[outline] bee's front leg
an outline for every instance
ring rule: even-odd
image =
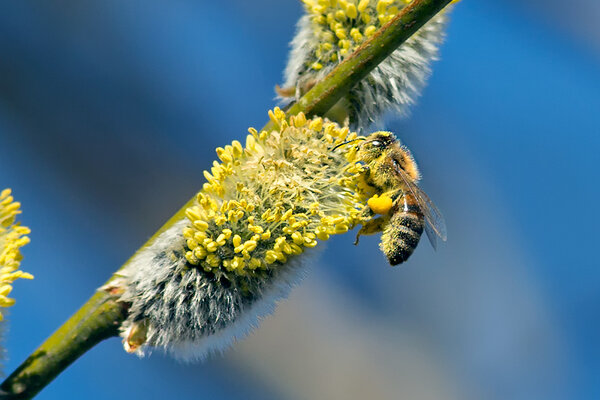
[[[369,182],[370,174],[370,168],[368,165],[363,165],[362,168],[363,166],[362,174],[362,178],[366,181],[364,182]]]

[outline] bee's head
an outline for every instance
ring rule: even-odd
[[[370,135],[358,145],[357,158],[361,161],[367,163],[367,164],[379,158],[393,145],[398,143],[397,138],[390,132],[379,131],[381,132],[376,132]]]

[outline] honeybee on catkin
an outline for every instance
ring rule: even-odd
[[[369,200],[363,212],[363,217],[373,217],[363,224],[357,235],[355,245],[361,235],[367,235],[383,232],[380,247],[392,265],[397,265],[407,260],[418,244],[424,229],[434,249],[436,246],[438,237],[446,241],[446,228],[442,214],[425,193],[417,186],[420,176],[416,163],[409,150],[390,132],[376,132],[364,138],[355,139],[360,141],[356,148],[356,160],[364,165],[363,182],[376,193]]]
[[[197,195],[168,226],[132,257],[116,279],[102,289],[120,295],[120,301],[127,305],[127,319],[120,325],[125,350],[142,355],[154,348],[162,348],[185,358],[202,358],[211,352],[222,350],[257,326],[261,317],[271,312],[276,301],[284,297],[303,274],[305,254],[332,236],[345,233],[362,224],[358,236],[383,231],[382,248],[393,266],[405,261],[415,248],[425,228],[434,244],[437,236],[445,240],[445,227],[440,213],[416,184],[420,175],[409,151],[389,132],[378,132],[364,138],[344,127],[319,117],[308,119],[302,113],[292,116],[277,108],[268,113],[274,127],[260,132],[250,127],[245,146],[238,141],[215,150],[219,159],[205,175],[206,181]]]

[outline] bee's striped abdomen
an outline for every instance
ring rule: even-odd
[[[399,210],[392,214],[389,222],[382,235],[381,249],[388,259],[391,265],[397,265],[407,260],[418,244],[424,228],[424,218],[415,200],[412,196],[405,196],[400,202]]]

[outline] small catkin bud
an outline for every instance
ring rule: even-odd
[[[297,34],[293,41],[288,63],[285,72],[285,82],[283,86],[288,92],[302,95],[357,49],[362,43],[398,14],[410,2],[403,0],[361,0],[357,2],[312,0],[302,0],[305,5],[306,14],[299,21]],[[381,118],[386,111],[394,110],[402,114],[407,113],[408,107],[416,101],[430,73],[430,63],[438,57],[438,49],[444,39],[444,32],[448,11],[442,11],[422,27],[387,58],[375,68],[341,100],[337,104],[327,116],[341,123],[348,117],[351,128],[362,131]]]

